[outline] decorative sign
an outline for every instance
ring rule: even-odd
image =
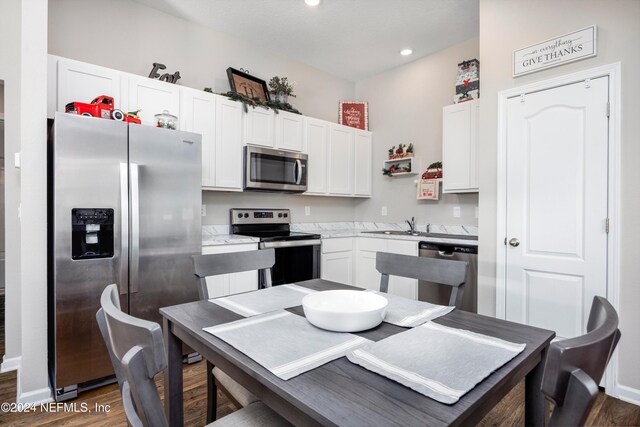
[[[158,71],[167,69],[165,65],[160,63],[153,63],[153,67],[149,75],[149,78],[154,79],[158,79],[166,82],[175,84],[181,78],[179,70],[173,74],[165,73],[160,75]]]
[[[567,63],[576,61],[596,56],[597,52],[597,46],[596,25],[590,27],[557,37],[540,43],[513,51],[513,77],[516,77]]]
[[[227,70],[227,74],[232,91],[250,98],[256,98],[262,102],[269,101],[270,99],[269,93],[266,82],[249,74],[247,70],[242,69],[238,70],[230,67]]]
[[[368,102],[346,101],[340,101],[339,108],[339,123],[348,126],[364,130],[368,130]]]

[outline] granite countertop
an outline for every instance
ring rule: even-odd
[[[397,235],[373,234],[367,232],[374,231],[405,231],[409,227],[405,224],[393,223],[347,222],[337,222],[333,223],[295,223],[290,225],[292,231],[320,234],[322,239],[356,237],[361,237],[417,241],[415,242],[451,243],[478,246],[478,240],[466,240],[451,238],[441,238],[406,235]],[[247,236],[229,234],[229,225],[205,225],[202,232],[203,236],[203,246],[209,246],[254,243],[259,243],[259,238]],[[430,225],[430,232],[457,235],[472,235],[477,236],[477,226],[458,226]],[[417,225],[417,231],[426,231],[426,225]]]

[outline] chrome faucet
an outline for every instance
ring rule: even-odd
[[[416,231],[415,226],[415,217],[412,217],[410,221],[408,220],[406,220],[406,221],[410,228],[409,232],[413,233]]]
[[[429,223],[427,223],[426,226],[426,233],[430,233],[430,228],[431,224]]]

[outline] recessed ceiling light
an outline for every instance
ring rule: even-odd
[[[309,6],[318,6],[320,4],[320,0],[305,0],[305,3]]]
[[[411,55],[413,53],[412,49],[408,49],[408,48],[400,51],[400,53],[401,55],[406,56]]]

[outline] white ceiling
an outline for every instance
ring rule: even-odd
[[[319,6],[314,8],[306,6],[303,0],[134,0],[141,3],[187,20],[201,24],[244,40],[260,48],[275,52],[352,81],[357,81],[414,60],[478,35],[479,29],[479,0],[323,0]],[[407,57],[399,56],[399,51],[406,47],[412,48],[414,53]]]

